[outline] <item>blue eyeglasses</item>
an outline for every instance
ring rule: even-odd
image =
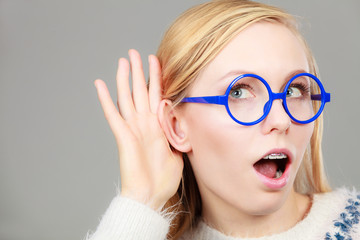
[[[231,118],[236,122],[243,125],[254,125],[262,121],[269,114],[273,101],[281,98],[284,109],[292,120],[301,124],[306,124],[311,122],[318,118],[322,112],[326,102],[330,102],[330,93],[325,92],[323,85],[317,77],[309,73],[301,73],[292,77],[287,83],[282,93],[273,93],[268,83],[260,76],[253,74],[244,74],[239,76],[232,81],[228,87],[224,95],[214,96],[192,97],[184,98],[181,102],[186,103],[186,102],[224,105]]]

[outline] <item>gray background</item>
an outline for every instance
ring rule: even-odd
[[[119,183],[119,170],[116,144],[98,101],[93,81],[97,78],[102,78],[107,82],[114,100],[116,96],[114,77],[118,58],[126,55],[129,48],[137,48],[142,54],[145,61],[148,54],[155,53],[162,35],[173,19],[190,6],[204,1],[185,0],[179,1],[160,0],[144,1],[100,1],[78,0],[73,1],[19,0],[0,0],[0,203],[0,240],[83,239],[89,229],[95,229],[101,216],[116,193],[115,188]],[[284,8],[301,18],[304,33],[317,59],[326,89],[332,93],[332,101],[325,110],[324,156],[327,171],[334,188],[345,185],[360,188],[359,161],[357,152],[360,132],[359,121],[360,63],[360,0],[296,1],[264,1]]]

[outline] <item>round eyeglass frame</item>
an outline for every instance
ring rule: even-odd
[[[285,87],[283,92],[277,93],[272,92],[270,87],[266,80],[259,76],[255,74],[244,74],[237,77],[231,82],[226,91],[225,95],[213,96],[193,97],[189,97],[182,99],[181,103],[190,103],[188,102],[197,103],[215,104],[224,105],[226,108],[227,112],[232,119],[239,124],[248,126],[257,124],[266,118],[270,111],[274,100],[281,99],[283,107],[290,118],[295,122],[302,124],[306,124],[311,122],[318,118],[321,114],[325,106],[325,102],[330,102],[331,97],[330,93],[326,92],[321,82],[317,77],[312,74],[308,73],[299,73],[292,77],[287,83]],[[242,122],[235,118],[232,114],[229,107],[228,102],[228,98],[231,90],[234,84],[239,80],[246,77],[250,77],[255,78],[259,80],[264,84],[267,89],[269,97],[269,101],[265,103],[263,112],[265,113],[258,119],[252,122]],[[286,99],[286,94],[288,89],[293,81],[297,78],[302,76],[306,76],[311,78],[316,81],[320,89],[320,94],[311,95],[311,99],[314,100],[321,101],[320,107],[317,113],[313,117],[309,119],[304,121],[298,120],[291,114],[287,106]]]

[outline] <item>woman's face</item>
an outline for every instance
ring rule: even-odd
[[[314,127],[313,123],[303,125],[293,122],[284,110],[281,100],[275,100],[268,116],[261,122],[252,126],[241,125],[232,120],[223,105],[192,103],[187,103],[180,107],[181,125],[191,145],[191,150],[188,154],[201,194],[205,212],[207,207],[221,207],[223,211],[233,214],[234,209],[244,214],[253,215],[262,215],[269,214],[281,208],[285,203],[293,189],[293,183],[305,151],[309,143]],[[263,77],[269,84],[273,92],[282,92],[286,84],[291,77],[300,72],[310,72],[304,48],[292,32],[281,24],[261,22],[249,26],[234,38],[200,73],[190,90],[188,97],[223,95],[231,81],[236,77],[245,73],[252,73]],[[287,156],[287,169],[279,179],[263,176],[264,171],[272,172],[279,162],[275,160],[268,163],[261,161],[257,169],[254,164],[270,153],[278,157]]]

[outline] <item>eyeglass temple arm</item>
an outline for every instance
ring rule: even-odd
[[[200,103],[213,104],[226,105],[227,100],[227,96],[225,95],[221,95],[219,96],[213,96],[195,97],[191,97],[185,98],[180,102],[185,102]]]
[[[203,103],[208,104],[213,104],[226,105],[227,97],[226,95],[222,95],[218,96],[212,96],[196,97],[192,97],[184,98],[181,102]],[[311,99],[314,100],[320,101],[323,99],[321,98],[322,94],[313,94],[315,95],[311,95]],[[330,102],[331,98],[331,94],[329,93],[325,93],[325,102]]]
[[[315,95],[311,95],[311,99],[314,100],[322,101],[320,100],[322,100],[321,96],[323,95],[321,94],[313,94]],[[331,96],[331,94],[329,93],[325,93],[325,102],[330,102]]]

